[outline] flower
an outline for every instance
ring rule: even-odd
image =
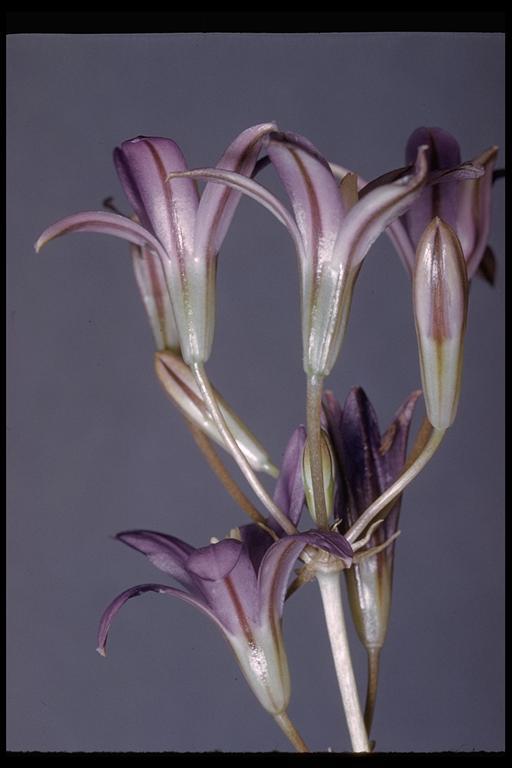
[[[404,469],[409,428],[420,391],[415,391],[404,401],[385,433],[381,435],[375,411],[363,389],[356,387],[351,389],[342,408],[330,391],[325,393],[323,402],[325,419],[338,464],[340,485],[337,503],[337,516],[341,521],[340,530],[347,531],[375,499],[379,497],[398,477]],[[377,527],[362,551],[364,557],[355,560],[351,568],[345,571],[351,611],[360,640],[368,650],[381,648],[385,639],[390,611],[394,555],[394,541],[377,553],[364,555],[369,550],[383,545],[397,534],[401,501],[400,495],[393,503],[382,523]]]
[[[208,184],[200,199],[193,181],[183,178],[169,183],[165,179],[171,170],[186,170],[185,160],[179,146],[171,139],[141,136],[124,142],[114,153],[114,162],[123,187],[134,209],[138,221],[110,212],[86,212],[73,215],[61,220],[43,232],[35,246],[37,251],[51,239],[69,232],[88,231],[115,235],[145,250],[138,255],[146,262],[140,266],[138,277],[144,294],[149,296],[146,306],[151,313],[152,325],[168,327],[169,308],[158,302],[153,295],[153,287],[157,285],[157,293],[163,297],[162,272],[174,315],[184,362],[204,362],[210,354],[214,327],[215,283],[217,256],[240,198],[239,194]],[[257,160],[264,136],[276,127],[272,122],[248,128],[232,142],[218,163],[219,167],[250,176]],[[156,281],[148,281],[146,271],[157,256],[162,273],[155,267]],[[157,332],[157,342],[161,347],[161,334]]]
[[[454,230],[460,240],[470,279],[479,268],[491,283],[494,272],[494,256],[488,244],[491,212],[491,190],[493,179],[493,171],[498,151],[496,146],[489,148],[470,161],[462,164],[459,144],[454,136],[440,128],[420,127],[413,132],[407,142],[405,155],[407,164],[413,163],[419,145],[428,145],[428,182],[420,195],[400,219],[392,224],[389,231],[411,276],[414,269],[416,247],[425,229],[432,219],[439,217]]]
[[[233,536],[197,549],[173,536],[146,530],[125,531],[116,535],[117,539],[147,556],[153,565],[178,581],[183,589],[152,583],[139,585],[123,591],[107,608],[100,621],[98,651],[104,656],[109,630],[114,617],[128,599],[150,591],[176,597],[195,606],[214,621],[231,647],[248,683],[262,705],[270,714],[279,715],[287,709],[290,695],[290,682],[281,624],[288,579],[296,560],[306,546],[317,547],[340,559],[348,568],[352,560],[352,547],[340,534],[310,531],[280,538],[274,542],[272,536],[254,523],[235,530]],[[303,434],[295,432],[285,454],[282,472],[276,488],[275,498],[292,521],[298,522],[305,495],[300,480],[300,461],[303,445]]]
[[[348,173],[340,188],[326,160],[308,140],[295,134],[274,131],[267,134],[265,139],[268,155],[286,189],[292,204],[294,215],[271,193],[253,180],[232,172],[212,168],[170,174],[171,180],[177,177],[202,178],[224,184],[254,198],[270,210],[289,230],[298,254],[301,279],[302,328],[304,369],[309,376],[324,376],[329,373],[338,355],[349,312],[353,286],[363,259],[373,242],[397,216],[403,213],[419,194],[426,179],[427,165],[425,155],[426,147],[419,147],[414,173],[407,174],[358,196],[355,177]]]
[[[420,361],[422,382],[428,419],[436,429],[443,430],[449,427],[455,419],[459,397],[462,368],[463,347],[468,305],[468,280],[466,264],[460,243],[453,229],[436,217],[427,227],[419,242],[413,276],[413,303]]]

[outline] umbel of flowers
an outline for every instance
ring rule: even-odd
[[[252,519],[233,528],[226,537],[196,548],[176,536],[144,528],[117,534],[116,539],[143,554],[174,583],[147,583],[126,589],[107,606],[99,622],[98,651],[104,656],[113,619],[128,599],[149,592],[175,597],[197,608],[219,628],[257,699],[299,752],[310,750],[286,712],[292,691],[282,623],[286,600],[308,581],[318,582],[340,695],[353,751],[366,753],[376,746],[369,738],[376,700],[379,660],[390,618],[395,551],[403,490],[428,463],[455,418],[460,391],[469,281],[478,271],[492,283],[496,263],[489,245],[491,193],[497,149],[493,146],[464,163],[456,139],[441,128],[417,128],[406,143],[405,165],[367,183],[358,174],[327,160],[309,140],[269,122],[248,128],[233,140],[214,167],[189,170],[178,144],[169,138],[140,136],[123,142],[114,152],[115,167],[133,213],[123,216],[109,202],[108,209],[74,214],[54,223],[38,237],[36,250],[58,236],[73,232],[100,232],[129,241],[134,271],[156,344],[155,372],[171,402],[178,408],[207,461],[238,507]],[[206,370],[214,335],[216,280],[219,252],[242,195],[249,196],[268,209],[289,232],[296,250],[300,281],[302,352],[307,388],[304,424],[294,429],[278,471],[267,450],[211,383]],[[363,260],[380,234],[388,233],[411,278],[412,321],[416,328],[425,417],[409,454],[406,443],[421,390],[409,394],[382,435],[375,410],[361,387],[353,387],[342,406],[323,384],[337,360],[349,322],[351,301]],[[340,572],[344,571],[351,615],[369,661],[364,715],[352,666],[341,596]],[[260,169],[270,163],[282,183],[290,208],[255,179]],[[219,447],[233,458],[256,498],[248,495],[224,463]],[[271,496],[260,478],[262,472],[277,479]],[[308,528],[299,529],[305,508],[310,514]],[[196,180],[207,182],[200,195]]]

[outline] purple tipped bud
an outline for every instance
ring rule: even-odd
[[[426,228],[418,244],[413,281],[413,301],[424,394],[428,418],[435,429],[447,429],[455,418],[459,397],[463,352],[463,341],[466,324],[468,297],[468,281],[466,265],[460,243],[453,229],[436,217]]]

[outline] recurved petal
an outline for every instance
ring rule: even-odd
[[[222,185],[245,194],[254,199],[268,209],[288,230],[294,242],[300,260],[303,261],[304,248],[300,232],[291,214],[278,198],[271,193],[264,187],[256,182],[238,173],[217,168],[203,168],[182,172],[172,172],[169,176],[169,180],[180,178],[200,179]]]
[[[290,198],[305,247],[306,257],[314,273],[316,264],[330,258],[337,237],[344,211],[339,188],[327,162],[313,145],[306,138],[290,133],[272,134],[268,147],[268,154]]]
[[[141,246],[132,246],[132,257],[135,276],[153,333],[158,350],[170,349],[179,352],[179,338],[169,293],[164,273],[159,259],[149,248]]]
[[[137,214],[145,225],[151,229],[170,255],[180,260],[193,253],[195,221],[198,204],[198,193],[191,179],[178,179],[171,184],[166,181],[169,172],[186,170],[186,164],[181,150],[175,142],[167,138],[141,136],[124,142],[114,155],[115,164],[123,186]]]
[[[211,258],[217,255],[230,224],[241,196],[236,190],[210,183],[205,188],[201,197],[198,210],[195,237],[195,258]],[[277,127],[274,123],[264,123],[250,128],[242,132],[229,146],[217,164],[217,168],[235,172],[244,176],[250,177],[253,171],[265,137]]]
[[[196,586],[196,580],[190,577],[185,565],[189,557],[194,551],[194,547],[177,538],[157,532],[145,530],[134,530],[117,533],[115,538],[120,541],[147,556],[154,566],[173,577],[186,587],[194,590]]]
[[[182,590],[176,589],[159,584],[144,584],[131,587],[120,594],[111,602],[102,615],[100,622],[97,641],[98,643],[97,650],[102,656],[106,656],[106,647],[109,631],[113,620],[119,611],[128,600],[132,598],[148,592],[154,592],[176,597],[198,608],[217,624],[223,631],[224,629],[216,617],[203,601],[191,596]]]
[[[332,269],[336,271],[346,265],[354,269],[359,265],[373,243],[386,227],[406,210],[419,195],[427,179],[427,147],[421,146],[418,151],[414,172],[410,175],[402,177],[392,183],[381,185],[364,196],[347,214],[340,229],[332,262]]]
[[[88,232],[112,235],[139,246],[148,246],[156,252],[161,260],[165,260],[167,255],[158,240],[144,227],[128,218],[118,214],[106,212],[88,211],[72,215],[62,219],[47,228],[40,236],[35,245],[36,252],[53,239],[62,235],[75,232]]]

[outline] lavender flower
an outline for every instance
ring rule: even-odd
[[[183,173],[170,173],[171,179],[181,176],[219,182],[253,197],[270,210],[288,229],[294,241],[298,255],[301,279],[302,328],[304,369],[309,376],[325,376],[330,372],[339,351],[349,312],[353,286],[363,259],[374,241],[396,217],[403,213],[419,194],[426,178],[427,165],[425,157],[426,147],[419,147],[414,173],[395,179],[392,183],[380,185],[358,199],[355,177],[348,176],[340,188],[326,160],[306,138],[290,133],[268,132],[266,140],[268,154],[282,181],[291,200],[294,218],[279,200],[261,185],[239,174],[218,169],[204,169]]]
[[[89,231],[115,235],[143,249],[138,256],[144,260],[138,271],[138,280],[149,299],[146,303],[159,346],[165,341],[158,327],[169,329],[170,307],[165,305],[164,282],[171,302],[183,357],[186,362],[204,362],[209,356],[213,337],[215,302],[215,280],[217,256],[241,195],[211,185],[207,186],[200,199],[194,184],[189,178],[166,182],[167,174],[173,170],[182,171],[186,169],[185,159],[178,145],[168,138],[138,137],[122,144],[114,153],[115,165],[122,184],[136,214],[137,221],[109,212],[84,212],[62,219],[43,232],[36,244],[37,251],[51,239],[69,232]],[[270,123],[254,126],[241,133],[228,148],[218,163],[218,167],[250,176],[258,157],[263,137],[276,126]],[[173,346],[175,342],[172,331],[164,334]],[[155,298],[154,286],[161,300]],[[153,274],[148,274],[153,266]]]

